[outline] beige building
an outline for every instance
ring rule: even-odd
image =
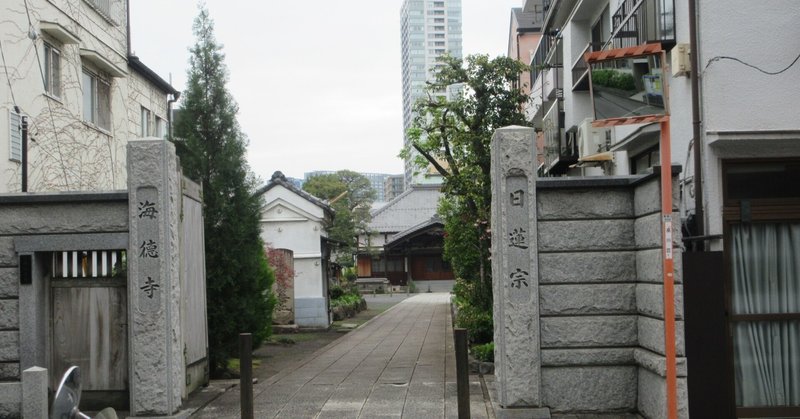
[[[130,54],[129,6],[127,0],[9,0],[0,7],[0,44],[3,54],[0,89],[0,193],[22,191],[23,164],[23,120],[27,121],[28,157],[27,192],[124,189],[126,185],[126,143],[135,137],[166,137],[168,123],[167,118],[170,99],[177,99],[179,92]]]
[[[539,4],[531,6],[531,11],[524,12],[522,8],[512,8],[509,29],[509,35],[507,56],[515,59],[526,64],[530,64],[533,53],[537,48],[542,35],[543,11],[543,6]],[[531,94],[531,88],[532,84],[530,71],[526,71],[521,74],[518,86],[527,94]]]

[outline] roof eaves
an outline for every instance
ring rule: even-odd
[[[181,93],[151,69],[144,64],[136,55],[128,55],[128,65],[136,72],[152,83],[157,87],[164,92],[178,97]]]
[[[285,179],[285,177],[280,171],[276,171],[269,182],[262,188],[255,192],[256,195],[262,195],[277,185],[283,186],[283,187],[300,196],[315,205],[323,209],[329,216],[334,217],[336,212],[327,202],[303,190],[298,188],[292,183]]]

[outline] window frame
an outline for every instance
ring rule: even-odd
[[[155,114],[154,119],[154,135],[159,138],[166,138],[166,121],[162,118]]]
[[[81,79],[82,89],[82,101],[83,121],[88,124],[96,128],[106,132],[110,132],[112,123],[111,101],[111,91],[112,83],[110,78],[104,77],[97,71],[93,70],[89,67],[83,66]],[[105,96],[106,101],[101,101],[102,97],[100,89],[100,86],[104,86]],[[87,99],[91,102],[88,104],[90,108],[87,117]],[[87,77],[90,85],[86,86]],[[89,97],[87,98],[87,88],[89,91]]]
[[[140,133],[141,137],[148,137],[152,135],[153,129],[153,114],[150,110],[143,106],[140,106]]]
[[[59,99],[61,98],[61,92],[62,84],[61,80],[62,72],[62,56],[61,49],[49,41],[43,41],[43,51],[44,59],[42,63],[43,68],[44,90],[47,95]]]
[[[743,418],[752,417],[779,417],[800,415],[800,406],[742,407],[736,405],[735,386],[734,346],[732,329],[734,324],[745,322],[767,321],[771,322],[800,320],[800,312],[757,314],[735,314],[733,310],[733,225],[752,223],[767,223],[798,222],[800,218],[800,199],[788,198],[733,199],[728,196],[728,172],[731,167],[755,164],[765,164],[796,163],[800,160],[796,158],[781,158],[779,159],[726,159],[722,161],[721,170],[723,207],[722,214],[723,221],[724,295],[724,302],[726,310],[727,346],[727,361],[730,377],[734,377],[728,384],[728,390],[737,417]],[[742,213],[746,210],[749,214],[744,218]]]

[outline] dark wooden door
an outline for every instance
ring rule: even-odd
[[[720,383],[730,383],[732,379],[728,362],[730,358],[727,342],[727,321],[725,309],[724,286],[724,263],[723,252],[688,252],[683,254],[685,333],[686,354],[688,361],[688,373],[689,413],[691,418],[734,418],[734,402],[728,385],[720,385]]]

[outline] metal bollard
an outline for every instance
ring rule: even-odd
[[[249,333],[240,333],[239,340],[240,364],[240,395],[241,419],[254,419],[253,381],[252,362],[252,335]]]
[[[470,415],[469,374],[468,357],[467,334],[467,330],[463,328],[455,328],[454,332],[456,363],[457,396],[458,402],[458,419],[469,419]]]

